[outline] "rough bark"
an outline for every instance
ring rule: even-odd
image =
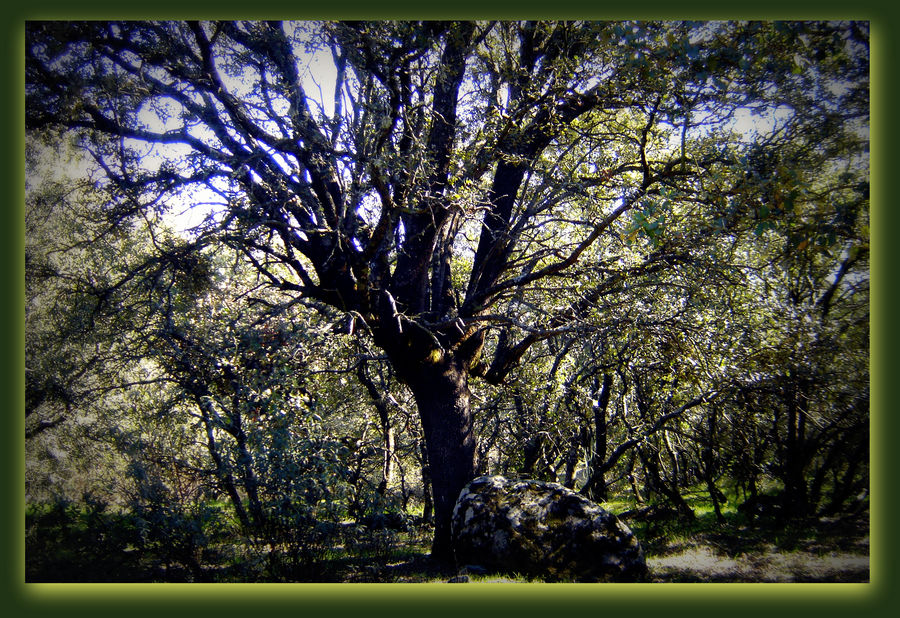
[[[424,441],[420,441],[421,468],[423,492],[423,509],[422,522],[428,524],[432,524],[434,514],[433,509],[433,505],[430,468],[428,463],[427,448],[424,443]]]
[[[607,490],[604,465],[607,455],[607,409],[611,393],[612,379],[612,374],[603,374],[602,387],[598,385],[599,377],[595,375],[594,382],[595,393],[599,387],[597,403],[593,406],[594,420],[594,451],[589,463],[589,478],[580,492],[593,501],[604,501],[607,497]]]
[[[807,485],[804,474],[806,466],[806,438],[805,434],[806,408],[808,404],[808,387],[804,380],[790,377],[787,390],[787,436],[785,448],[785,470],[784,474],[785,490],[783,496],[785,502],[783,506],[788,514],[793,517],[804,517],[809,509]]]
[[[222,488],[226,491],[235,509],[236,514],[244,529],[249,531],[252,527],[250,520],[238,491],[232,475],[222,458],[215,435],[210,410],[210,401],[195,393],[195,401],[200,411],[207,440],[206,447],[215,465],[216,475]]]
[[[721,509],[722,492],[716,487],[715,482],[716,475],[715,448],[718,432],[717,428],[718,412],[716,408],[712,407],[709,412],[708,419],[708,430],[707,443],[703,450],[703,474],[709,496],[714,508],[716,519],[718,523],[724,523],[725,519]]]
[[[435,531],[432,548],[432,557],[438,561],[452,561],[451,533],[450,525],[454,504],[464,486],[475,477],[476,468],[474,439],[466,372],[455,359],[451,358],[435,364],[416,367],[405,378],[414,395],[423,427],[431,479],[434,508],[434,519]]]
[[[384,496],[393,481],[394,471],[394,460],[395,440],[394,431],[390,421],[390,412],[387,393],[380,389],[367,373],[364,365],[360,364],[357,370],[357,376],[361,383],[366,389],[378,414],[381,435],[384,442],[382,460],[382,477],[376,490],[379,495]]]

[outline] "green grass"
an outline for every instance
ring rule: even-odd
[[[217,581],[222,582],[308,581],[313,582],[445,582],[464,575],[468,583],[522,583],[540,581],[517,574],[467,572],[434,564],[428,557],[432,529],[421,525],[404,530],[373,530],[348,524],[331,524],[315,535],[311,529],[297,528],[291,538],[275,543],[243,537],[227,504],[210,504],[192,512],[133,513],[90,502],[29,505],[26,509],[26,581],[85,582]],[[698,492],[686,496],[696,516],[693,520],[626,521],[642,543],[653,581],[865,581],[868,577],[868,518],[830,522],[814,520],[788,525],[748,520],[737,510],[735,497],[721,507],[725,522],[717,522],[712,505]],[[637,506],[627,500],[612,500],[601,505],[613,513],[623,513]],[[846,557],[847,568],[823,562],[836,556]]]

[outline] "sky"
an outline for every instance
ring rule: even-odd
[[[303,87],[315,112],[316,106],[321,107],[326,116],[332,116],[336,70],[329,50],[321,50],[311,53],[298,46],[294,49],[297,55]],[[186,205],[182,197],[170,200],[171,211],[166,215],[166,221],[180,233],[188,235],[190,229],[200,224],[209,213],[221,207],[222,197],[209,190],[195,190]],[[772,113],[765,115],[756,114],[747,109],[739,109],[734,117],[732,128],[750,139],[756,135],[763,135],[774,130],[792,111],[787,108],[781,108]],[[145,104],[139,112],[139,116],[149,129],[156,131],[174,130],[180,127],[178,106],[171,102],[158,102],[153,105]],[[189,152],[187,146],[171,145],[150,145],[133,143],[144,153],[144,161],[148,166],[156,167],[166,158],[176,158]],[[232,78],[229,84],[237,91],[241,91],[241,84]],[[169,121],[163,120],[166,115],[170,117]]]

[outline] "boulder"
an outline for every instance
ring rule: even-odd
[[[546,581],[609,582],[639,581],[645,577],[647,568],[640,544],[631,531],[616,516],[562,485],[531,480],[509,480],[501,476],[484,476],[471,481],[461,492],[454,509],[452,520],[452,535],[457,562],[476,564],[492,570],[517,573],[540,578]]]

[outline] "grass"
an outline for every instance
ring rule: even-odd
[[[412,525],[405,530],[373,529],[351,524],[331,525],[315,536],[299,534],[279,544],[245,538],[224,517],[222,510],[205,535],[188,520],[166,519],[157,530],[130,513],[111,510],[97,504],[59,504],[29,508],[26,514],[26,581],[77,582],[213,581],[224,582],[303,581],[314,582],[426,582],[523,583],[536,580],[513,574],[474,572],[437,565],[428,558],[431,529]],[[812,520],[790,526],[764,521],[750,522],[728,505],[724,510],[725,523],[718,523],[711,508],[700,501],[692,502],[697,517],[689,523],[675,518],[652,521],[626,521],[642,542],[652,582],[865,582],[869,578],[868,518]],[[608,510],[621,513],[633,506],[621,501],[603,504]]]
[[[841,519],[813,518],[787,524],[772,520],[748,520],[730,504],[723,505],[722,512],[725,522],[717,521],[711,504],[698,500],[691,503],[697,518],[690,522],[675,520],[646,523],[628,523],[643,544],[652,582],[867,582],[869,578],[869,536],[868,513]]]

